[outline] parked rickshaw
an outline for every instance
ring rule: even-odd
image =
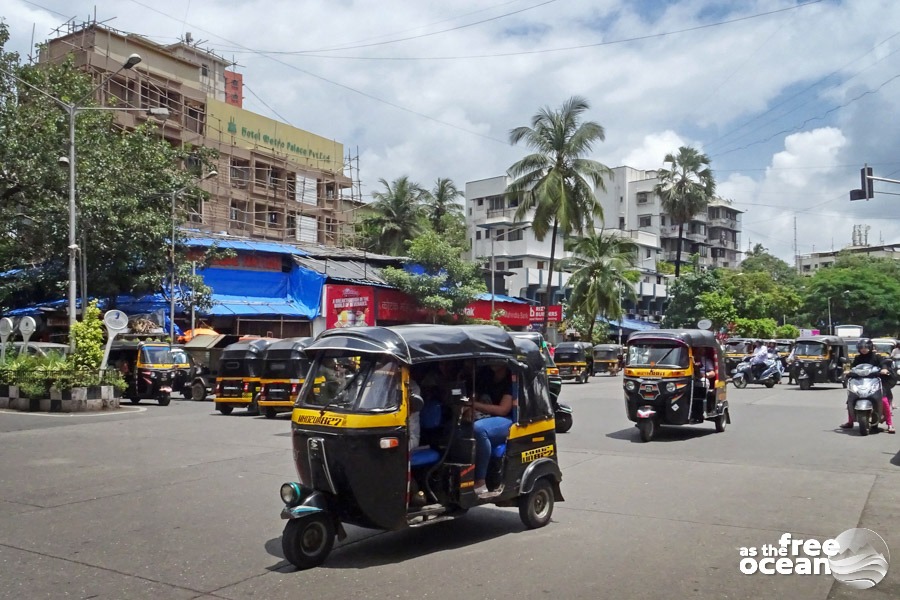
[[[248,412],[254,413],[259,410],[256,404],[262,370],[264,350],[275,340],[268,338],[261,338],[233,343],[225,348],[220,359],[216,381],[216,390],[215,407],[222,415],[230,415],[235,408],[246,408]]]
[[[563,381],[574,380],[580,383],[586,383],[591,375],[593,368],[593,347],[589,342],[562,342],[555,347],[554,360]]]
[[[532,341],[513,337],[498,327],[488,326],[411,325],[407,326],[334,329],[325,332],[305,350],[313,363],[292,414],[292,444],[299,481],[282,484],[284,528],[282,546],[285,558],[299,569],[314,568],[326,559],[336,537],[345,538],[344,524],[384,530],[398,530],[454,519],[478,505],[518,506],[521,519],[528,528],[542,527],[550,521],[555,501],[562,501],[552,405],[548,393],[544,359]],[[511,392],[515,399],[507,442],[492,447],[487,482],[492,491],[488,497],[474,493],[475,445],[472,422],[468,418],[475,369],[493,363],[506,365],[511,375]],[[359,361],[356,373],[342,376],[333,370],[334,361],[349,358]],[[410,425],[418,414],[422,446],[410,449]],[[420,395],[412,393],[411,372],[423,373]],[[319,387],[311,381],[321,375],[329,381]]]
[[[624,391],[628,419],[636,423],[642,441],[647,442],[653,439],[661,425],[683,425],[713,421],[717,432],[722,432],[731,421],[726,389],[724,351],[712,332],[698,329],[663,329],[650,332],[637,332],[631,335],[626,346],[626,363],[624,377]]]
[[[795,343],[794,354],[794,359],[791,365],[791,378],[797,382],[801,390],[807,390],[817,383],[838,383],[845,384],[844,375],[844,366],[850,362],[845,339],[838,336],[818,335],[798,338]]]
[[[558,402],[562,387],[562,380],[559,374],[559,370],[549,350],[549,346],[540,332],[509,332],[512,336],[530,340],[539,347],[544,358],[549,387],[549,391],[554,410],[556,425],[556,433],[567,433],[573,425],[573,410],[569,405]]]
[[[310,363],[303,351],[311,342],[313,338],[301,337],[275,341],[267,347],[264,354],[260,382],[260,389],[257,405],[266,418],[275,418],[279,412],[290,412],[309,369]]]
[[[165,341],[114,340],[111,346],[107,363],[108,367],[117,369],[123,377],[127,386],[122,396],[137,405],[141,400],[156,400],[160,406],[166,406],[170,404],[175,376],[175,370],[170,345]]]
[[[173,391],[180,393],[184,397],[191,397],[191,386],[196,370],[193,359],[183,346],[171,346],[173,364],[175,369],[175,373],[173,385]]]
[[[750,338],[736,337],[726,339],[724,346],[725,358],[725,371],[729,376],[734,370],[743,360],[752,355],[753,351],[754,340]]]
[[[188,353],[194,365],[193,373],[190,388],[190,398],[195,401],[203,401],[210,395],[214,394],[216,389],[216,379],[221,356],[226,347],[239,341],[240,337],[236,335],[229,335],[217,334],[202,334],[194,335],[183,347]]]
[[[593,375],[597,375],[605,373],[614,376],[618,374],[619,368],[619,358],[622,352],[622,346],[615,344],[599,344],[594,346],[592,350],[593,358]]]

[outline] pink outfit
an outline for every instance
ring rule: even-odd
[[[889,427],[892,427],[892,421],[891,402],[885,395],[882,399],[883,407],[883,412],[885,420],[885,424]],[[853,423],[855,420],[855,416],[854,412],[848,410],[848,423]]]

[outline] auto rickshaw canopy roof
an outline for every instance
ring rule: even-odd
[[[516,355],[516,341],[507,332],[497,327],[488,325],[467,325],[461,326],[420,324],[389,327],[364,327],[327,330],[306,349],[307,355],[329,350],[343,350],[361,353],[389,354],[405,364],[441,360],[493,357],[508,357]]]
[[[664,341],[671,340],[680,341],[692,347],[722,349],[714,333],[708,330],[694,329],[660,329],[655,331],[639,332],[634,333],[629,337],[628,344],[639,341],[650,341],[657,340]]]
[[[847,338],[831,335],[815,335],[813,336],[804,336],[798,337],[794,342],[798,344],[811,342],[833,345],[844,347],[847,347]]]
[[[230,359],[239,359],[243,358],[248,359],[257,358],[261,357],[266,348],[275,340],[268,338],[260,338],[256,339],[236,342],[225,347],[222,357]]]
[[[622,349],[622,346],[615,344],[598,344],[593,346],[593,350],[598,351],[618,351]]]

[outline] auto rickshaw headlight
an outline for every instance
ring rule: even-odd
[[[301,496],[301,490],[299,484],[292,482],[287,482],[282,485],[280,491],[280,495],[283,502],[290,507],[294,506],[300,502]]]
[[[676,386],[674,382],[668,382],[666,386],[666,391],[670,393],[674,392],[676,388]]]
[[[635,382],[631,380],[629,380],[625,382],[625,389],[630,392],[634,391],[637,387]]]

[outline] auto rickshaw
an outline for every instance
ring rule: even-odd
[[[817,383],[838,383],[845,384],[843,374],[845,365],[850,362],[846,339],[838,336],[818,335],[800,337],[795,341],[794,359],[791,365],[791,378],[797,382],[801,390],[807,390]]]
[[[461,518],[468,509],[481,505],[518,506],[521,521],[529,528],[543,527],[550,521],[555,501],[563,501],[552,405],[548,393],[544,359],[537,345],[492,326],[409,325],[405,326],[332,329],[323,333],[305,351],[313,363],[292,414],[292,446],[299,481],[282,484],[283,519],[287,519],[281,542],[285,558],[301,570],[321,565],[331,551],[335,537],[345,538],[344,524],[393,531]],[[475,368],[495,363],[507,365],[514,402],[511,417],[513,421],[506,443],[493,446],[487,480],[493,490],[488,497],[475,494],[474,476],[476,448],[470,412]],[[343,376],[332,368],[335,360],[357,358],[359,367],[355,373]],[[410,449],[410,425],[418,412],[422,445]],[[321,387],[312,381],[320,375],[328,379]],[[410,376],[424,371],[423,385]],[[421,395],[411,392],[419,385]]]
[[[562,380],[559,374],[559,370],[549,350],[549,346],[540,332],[510,332],[511,336],[530,340],[539,347],[544,358],[549,387],[549,391],[554,410],[556,425],[556,433],[567,433],[573,425],[573,410],[568,404],[563,404],[558,401],[562,388]]]
[[[216,381],[216,390],[215,407],[223,415],[230,415],[234,408],[245,408],[252,413],[257,412],[256,400],[260,385],[264,351],[274,340],[267,337],[233,343],[225,348],[220,359]]]
[[[898,342],[898,340],[894,338],[873,338],[872,340],[875,352],[885,357],[889,357],[896,346]]]
[[[183,346],[171,346],[173,364],[175,371],[173,386],[173,391],[180,393],[184,397],[190,397],[191,393],[191,384],[193,380],[196,369],[193,359]]]
[[[650,332],[637,332],[631,335],[627,343],[624,379],[624,391],[628,419],[636,423],[642,441],[649,442],[654,438],[660,425],[682,425],[713,421],[717,432],[722,432],[731,421],[726,389],[724,352],[713,332],[696,329],[661,329]]]
[[[622,347],[615,344],[599,344],[594,346],[592,350],[593,358],[593,374],[598,375],[604,373],[614,376],[618,375],[619,367],[619,357],[622,352]]]
[[[593,370],[593,346],[586,342],[562,342],[556,346],[553,358],[563,381],[574,380],[583,383],[587,382]]]
[[[126,383],[126,388],[122,395],[133,404],[137,404],[143,399],[156,400],[160,406],[166,406],[170,404],[175,376],[175,371],[170,344],[160,341],[114,340],[111,346],[107,363],[108,367],[118,369]]]
[[[312,338],[300,337],[275,341],[266,348],[263,360],[260,382],[260,389],[257,405],[266,418],[275,418],[279,412],[290,412],[309,369],[310,364],[304,353],[304,348],[311,343]]]
[[[753,353],[753,349],[754,339],[738,337],[733,337],[726,340],[724,345],[725,359],[725,371],[729,376],[739,364]]]
[[[855,359],[858,354],[857,345],[860,338],[856,337],[844,337],[840,338],[843,339],[847,348],[847,356],[851,362]]]

